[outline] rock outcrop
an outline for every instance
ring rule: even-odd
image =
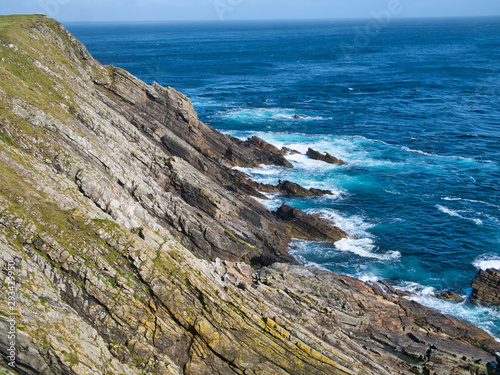
[[[491,268],[486,270],[479,270],[477,274],[472,283],[472,292],[471,297],[482,304],[489,305],[500,305],[500,270],[495,269]]]
[[[306,155],[312,159],[317,160],[323,161],[330,164],[337,164],[342,165],[346,163],[342,160],[337,158],[331,155],[327,152],[321,153],[317,151],[310,148],[307,151]]]
[[[307,214],[301,210],[283,204],[276,212],[276,217],[289,224],[291,231],[291,237],[299,239],[307,239],[312,235],[319,241],[330,241],[334,242],[347,237],[347,234],[339,228],[330,225],[325,221]]]
[[[456,293],[452,291],[445,291],[438,293],[436,296],[436,298],[444,300],[447,300],[456,302],[460,302],[460,303],[465,301],[465,298],[462,297]]]
[[[332,195],[332,192],[328,190],[324,190],[313,188],[307,189],[295,183],[288,181],[282,181],[280,180],[277,186],[277,190],[281,193],[288,196],[299,197],[323,196],[328,194]]]
[[[0,371],[7,374],[317,374],[463,374],[491,372],[498,367],[494,353],[500,350],[500,345],[481,330],[351,278],[303,267],[286,254],[291,237],[320,241],[334,241],[347,235],[324,220],[284,205],[274,214],[249,197],[263,188],[232,167],[255,167],[269,162],[287,167],[281,152],[256,139],[245,142],[221,134],[199,121],[189,99],[171,88],[146,84],[119,68],[101,66],[74,37],[55,21],[41,16],[16,16],[0,18],[0,262],[2,286],[0,293]],[[12,339],[15,344],[15,361],[9,360]]]

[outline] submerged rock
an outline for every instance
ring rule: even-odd
[[[321,153],[317,151],[310,148],[307,151],[306,155],[312,159],[317,160],[323,161],[330,164],[337,164],[342,165],[346,163],[342,160],[334,157],[328,153],[327,152]]]

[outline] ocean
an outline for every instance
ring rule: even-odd
[[[331,190],[333,194],[318,198],[289,198],[276,194],[261,202],[273,210],[283,202],[331,219],[352,237],[333,244],[293,241],[290,252],[306,265],[349,275],[368,282],[386,279],[401,289],[411,291],[413,300],[481,327],[500,340],[500,309],[436,299],[436,293],[449,289],[467,297],[470,285],[479,268],[500,267],[500,18],[392,20],[374,28],[374,20],[342,21],[274,21],[101,24],[65,24],[99,62],[124,68],[145,81],[173,87],[191,98],[201,120],[223,132],[241,138],[255,135],[279,147],[285,146],[304,153],[310,147],[345,160],[345,165],[331,165],[299,155],[289,156],[293,169],[266,166],[258,169],[242,169],[259,181],[276,184],[280,180],[289,180],[305,186]]]

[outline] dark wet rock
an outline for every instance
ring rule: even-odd
[[[300,152],[296,150],[285,147],[282,147],[281,151],[283,155],[289,155],[300,154]]]
[[[245,141],[244,145],[265,155],[260,157],[261,160],[267,161],[267,164],[272,164],[283,167],[288,168],[293,168],[293,165],[283,156],[283,152],[281,150],[265,141],[255,136]]]
[[[490,268],[492,269],[485,270],[479,270],[475,278],[472,283],[473,290],[471,295],[472,299],[486,305],[500,305],[500,270]]]
[[[337,164],[341,165],[346,163],[342,160],[334,157],[328,153],[327,152],[321,153],[317,151],[310,148],[307,151],[306,155],[312,159],[317,160],[323,161],[330,164]]]
[[[449,300],[457,302],[463,302],[465,299],[456,293],[452,291],[445,291],[438,293],[436,296],[436,298],[444,300]]]
[[[294,238],[303,239],[314,239],[316,241],[330,241],[334,242],[349,236],[339,228],[330,225],[326,222],[314,216],[307,214],[299,209],[288,206],[284,204],[276,211],[276,217],[281,220],[287,223],[290,229],[290,236]]]
[[[277,186],[279,192],[285,195],[297,197],[302,197],[321,196],[329,194],[332,194],[332,192],[328,190],[315,189],[315,188],[306,189],[298,184],[288,181],[282,181],[280,180]]]

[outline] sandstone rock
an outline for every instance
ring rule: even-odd
[[[477,301],[483,304],[500,305],[500,270],[492,269],[485,270],[479,270],[475,278],[472,283],[473,292],[472,293],[472,299]]]
[[[339,164],[341,165],[346,163],[342,160],[334,157],[328,153],[327,152],[321,153],[317,151],[310,148],[307,151],[306,155],[312,159],[317,160],[323,161],[330,164]]]

